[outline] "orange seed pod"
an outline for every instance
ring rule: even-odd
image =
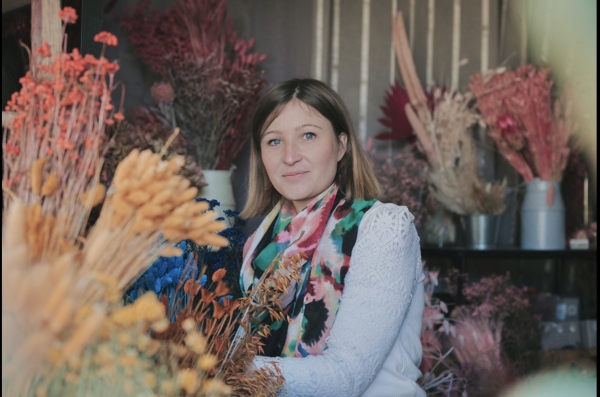
[[[194,187],[192,187],[187,189],[179,196],[178,200],[180,203],[188,201],[193,199],[197,197],[198,193],[198,189]]]
[[[180,248],[174,247],[169,247],[164,249],[159,252],[159,256],[164,257],[171,257],[180,256],[184,253],[183,252]]]
[[[59,181],[57,177],[53,174],[50,174],[45,182],[42,187],[41,190],[42,195],[47,196],[51,195],[58,187],[59,185]]]
[[[39,195],[41,190],[42,184],[42,170],[44,165],[48,158],[38,158],[33,164],[31,170],[31,184],[33,192],[37,195]]]
[[[137,190],[130,193],[126,196],[126,200],[130,203],[136,205],[140,205],[145,203],[149,201],[151,197],[150,196],[149,194],[144,191],[141,190]]]
[[[95,206],[101,202],[104,198],[106,193],[106,187],[102,184],[97,184],[82,194],[81,199],[83,203],[86,208],[91,208]]]

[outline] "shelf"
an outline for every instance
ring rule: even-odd
[[[595,266],[597,261],[596,249],[578,250],[564,249],[566,250],[525,250],[518,248],[499,248],[484,250],[473,249],[455,246],[451,247],[421,246],[421,255],[423,259],[436,258],[449,259],[460,274],[466,274],[468,263],[473,263],[473,260],[487,260],[491,259],[500,260],[551,260],[554,265],[555,279],[553,289],[554,293],[558,294],[560,290],[561,276],[563,267],[571,260],[582,260]],[[460,277],[458,280],[458,300],[462,302],[462,295],[463,281]]]
[[[421,251],[422,257],[430,257],[454,259],[481,258],[514,259],[548,259],[559,260],[580,259],[596,261],[596,249],[578,250],[564,249],[566,250],[526,250],[518,248],[500,248],[484,250],[472,249],[464,247],[450,247],[422,246]]]

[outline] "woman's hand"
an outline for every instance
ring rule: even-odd
[[[256,371],[258,371],[258,367],[255,365],[253,361],[251,361],[247,366],[245,370],[245,374],[250,375],[254,373]]]

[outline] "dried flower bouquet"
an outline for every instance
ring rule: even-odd
[[[489,135],[494,140],[500,152],[524,179],[527,183],[538,177],[544,181],[560,181],[570,152],[569,139],[576,127],[572,117],[571,103],[566,96],[565,90],[562,97],[552,102],[553,81],[549,77],[550,70],[543,68],[537,69],[532,65],[524,65],[513,71],[508,71],[502,68],[484,75],[480,73],[471,77],[470,88],[477,98],[477,106],[487,125]]]
[[[531,313],[531,306],[528,296],[528,287],[519,288],[511,284],[509,274],[484,277],[463,288],[464,302],[455,303],[457,273],[445,278],[448,287],[446,303],[432,294],[438,283],[439,271],[425,269],[425,308],[421,338],[423,346],[423,358],[420,368],[423,374],[419,382],[429,395],[457,396],[462,395],[495,396],[520,378],[538,369],[538,364],[535,357],[539,349],[538,320]]]
[[[39,60],[51,57],[46,43],[35,52],[30,73],[22,79],[23,89],[12,97],[7,109],[17,113],[2,134],[4,155],[2,245],[2,394],[13,396],[123,396],[128,395],[201,396],[256,395],[271,394],[282,381],[277,373],[263,371],[255,375],[245,374],[246,365],[260,349],[260,334],[268,331],[241,321],[248,331],[235,354],[221,355],[229,350],[241,314],[267,310],[279,317],[275,298],[265,299],[259,284],[255,301],[226,299],[229,290],[220,276],[213,274],[214,290],[203,288],[200,279],[190,278],[184,284],[181,314],[168,312],[165,302],[152,293],[142,295],[133,304],[123,306],[122,293],[159,257],[183,254],[174,243],[184,239],[218,248],[229,242],[216,233],[226,228],[206,202],[196,202],[197,189],[178,174],[185,160],[179,155],[163,161],[168,141],[159,153],[134,150],[118,165],[108,190],[99,181],[103,158],[100,151],[106,125],[122,118],[111,103],[110,92],[117,66],[102,57],[60,52],[47,67]],[[267,272],[270,287],[286,288],[290,281]],[[101,205],[100,216],[88,232],[85,228],[91,208]],[[65,24],[77,20],[75,10],[66,6],[59,14]],[[94,38],[105,45],[117,45],[116,37],[103,31]],[[169,323],[169,314],[177,315],[176,327]],[[281,259],[283,269],[294,260]]]
[[[444,92],[436,88],[433,93],[433,110],[429,107],[427,98],[417,76],[404,26],[402,13],[399,12],[393,23],[395,49],[399,65],[410,101],[404,109],[430,166],[428,178],[435,196],[450,211],[461,215],[472,214],[500,214],[505,210],[504,199],[506,188],[506,181],[499,183],[486,183],[479,174],[478,166],[479,162],[474,141],[472,127],[478,120],[478,114],[470,107],[471,94]]]
[[[373,170],[380,180],[383,192],[380,201],[407,206],[415,218],[414,222],[417,227],[422,226],[427,210],[435,205],[435,201],[429,191],[427,177],[427,162],[421,159],[410,144],[393,153],[376,148],[371,139],[369,140],[366,147]]]
[[[266,83],[257,69],[257,64],[267,57],[263,54],[250,52],[254,44],[254,39],[247,41],[237,37],[232,27],[232,20],[227,15],[226,0],[181,0],[161,13],[154,11],[149,14],[149,0],[140,0],[123,19],[122,25],[129,33],[128,38],[142,59],[163,80],[152,87],[152,95],[157,105],[150,109],[168,126],[181,128],[183,136],[190,142],[191,152],[202,169],[228,170],[249,137],[249,129],[247,123],[260,92]]]

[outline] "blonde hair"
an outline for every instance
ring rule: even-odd
[[[347,135],[346,152],[338,163],[335,181],[347,199],[357,199],[361,200],[377,198],[380,194],[381,190],[378,180],[368,162],[367,157],[352,123],[347,108],[337,93],[323,82],[313,79],[292,79],[277,84],[267,91],[257,104],[251,127],[251,147],[248,194],[247,202],[241,214],[244,219],[267,213],[281,200],[282,196],[273,186],[269,179],[261,158],[261,137],[264,131],[278,115],[286,104],[293,100],[298,100],[318,111],[321,115],[330,121],[334,132],[339,141],[341,133]]]

